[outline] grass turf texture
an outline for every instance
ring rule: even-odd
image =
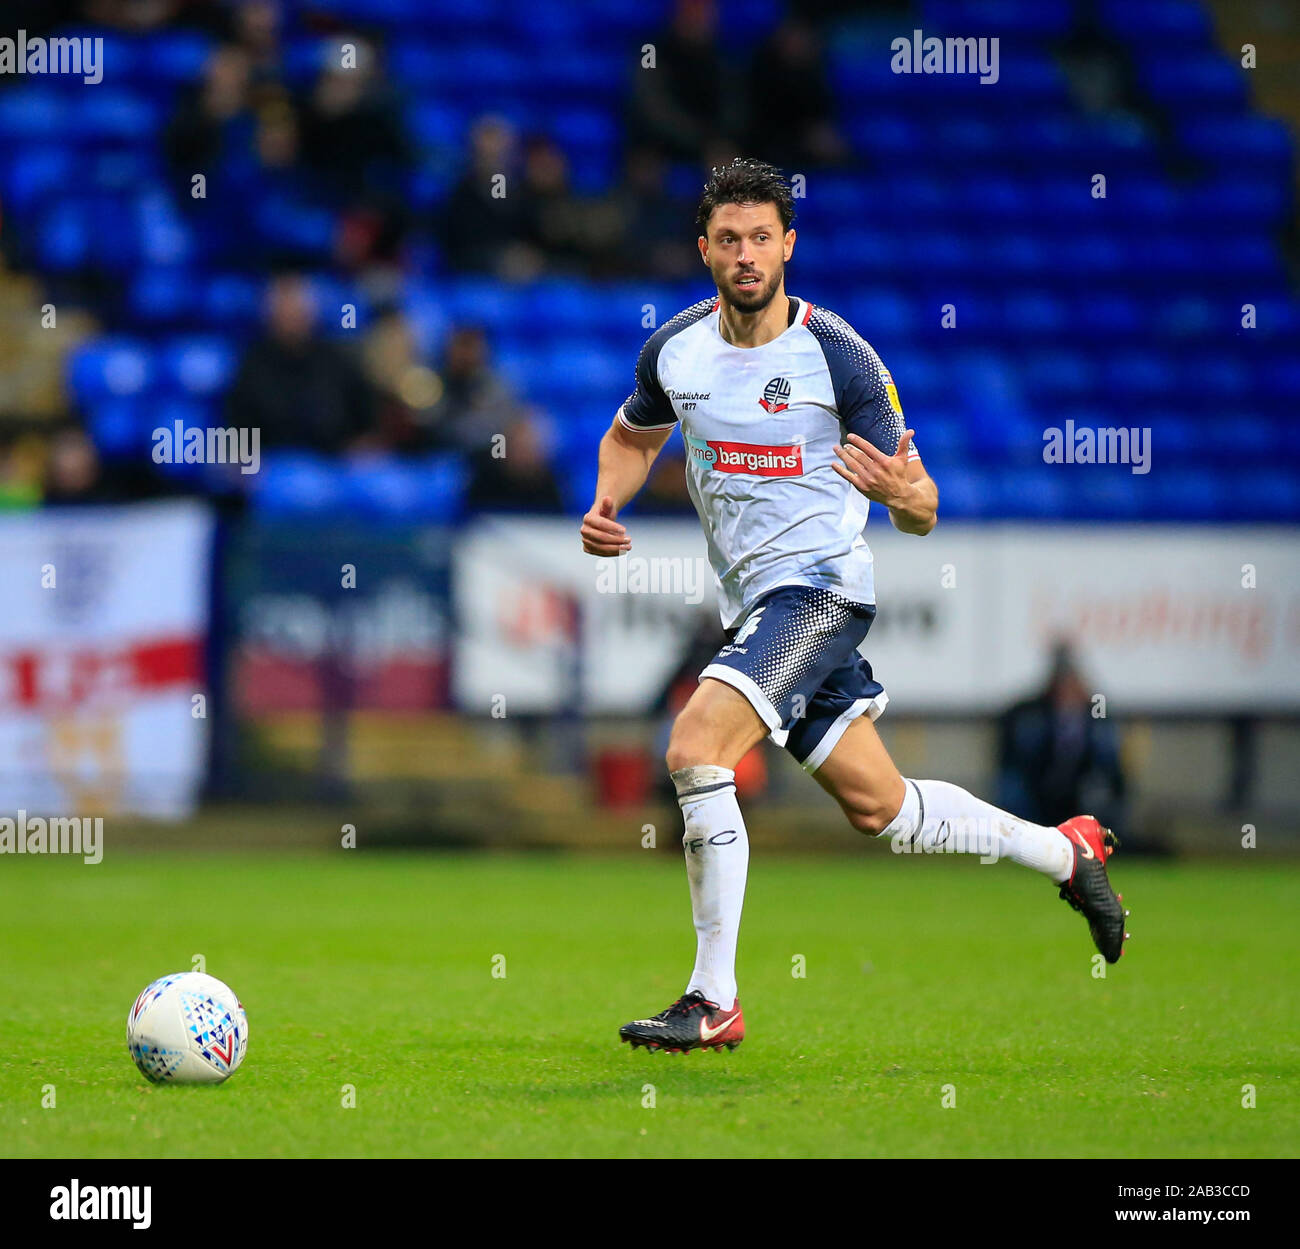
[[[109,856],[103,864],[5,857],[0,870],[0,1152],[6,1156],[1185,1156],[1294,1156],[1298,1134],[1297,866],[1115,863],[1135,939],[1120,964],[1095,980],[1086,925],[1041,878],[1017,867],[944,859],[901,861],[868,846],[860,859],[753,859],[739,958],[749,1039],[734,1053],[652,1054],[618,1044],[617,1025],[662,1009],[682,990],[694,951],[684,870],[671,854],[609,859],[412,856]],[[124,1049],[125,1012],[146,981],[189,966],[196,952],[241,995],[251,1022],[248,1058],[230,1082],[216,1087],[148,1086]],[[1243,1084],[1255,1085],[1257,1108],[1243,1109]],[[506,978],[490,975],[496,954],[506,956]],[[56,1107],[41,1109],[46,1084],[55,1085]],[[355,1109],[341,1107],[346,1084],[355,1085]],[[791,976],[795,955],[805,957],[806,977]],[[944,1085],[954,1086],[956,1106],[942,1107]]]

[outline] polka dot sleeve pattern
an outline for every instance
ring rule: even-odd
[[[819,341],[831,375],[839,415],[846,432],[855,433],[889,456],[896,454],[901,437],[907,428],[892,377],[873,348],[838,315],[817,306],[808,321],[808,328]],[[914,444],[908,459],[918,458]]]

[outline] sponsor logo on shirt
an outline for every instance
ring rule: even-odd
[[[802,445],[796,444],[775,446],[703,439],[687,436],[687,442],[692,461],[713,471],[739,473],[771,477],[799,476],[803,474]]]
[[[764,390],[763,396],[758,402],[768,413],[776,413],[786,410],[789,406],[789,400],[792,390],[790,381],[784,377],[775,377],[768,382]]]

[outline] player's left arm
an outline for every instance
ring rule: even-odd
[[[832,464],[833,469],[869,499],[886,507],[894,526],[901,532],[920,535],[928,534],[937,522],[938,490],[910,445],[915,431],[908,429],[900,436],[896,452],[889,456],[857,433],[848,433],[845,445],[836,445],[834,450],[840,462]]]

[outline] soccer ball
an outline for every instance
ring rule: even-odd
[[[168,974],[152,982],[138,995],[127,1017],[128,1050],[141,1073],[152,1083],[220,1083],[229,1077],[240,1065],[247,1049],[248,1025],[244,1009],[231,988],[216,978],[198,971]]]

